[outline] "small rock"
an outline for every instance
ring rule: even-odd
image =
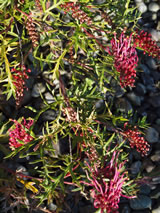
[[[160,8],[160,7],[157,3],[153,2],[152,1],[149,5],[148,10],[149,8],[149,11],[153,12],[157,12]]]
[[[145,95],[147,91],[146,92],[146,87],[141,83],[137,83],[135,90],[138,95],[143,96]]]
[[[155,60],[151,57],[147,57],[146,63],[150,69],[156,70],[157,68],[157,66]]]
[[[52,94],[48,92],[44,94],[46,102],[49,104],[53,103],[54,101],[55,103],[55,100]]]
[[[160,186],[157,186],[156,189],[155,189],[151,192],[150,197],[153,199],[158,199],[160,196]]]
[[[144,2],[140,2],[140,3],[137,2],[136,4],[138,8],[139,12],[144,13],[147,11],[147,7]]]
[[[50,203],[48,206],[49,210],[52,211],[56,211],[57,207],[54,203]]]
[[[133,112],[133,110],[132,106],[129,101],[124,98],[120,98],[116,100],[117,109],[121,112],[124,113]]]
[[[159,133],[153,128],[151,127],[147,129],[145,137],[146,139],[149,143],[153,143],[158,142],[159,137]]]
[[[135,0],[135,3],[140,3],[144,0]]]
[[[144,195],[138,195],[138,197],[134,199],[131,199],[129,200],[131,208],[134,210],[141,210],[149,208],[151,208],[152,201],[151,200],[148,196]]]
[[[45,111],[42,115],[42,118],[40,118],[44,121],[52,121],[56,119],[57,115],[57,113],[53,110],[49,110]]]
[[[153,13],[152,16],[152,20],[154,20],[154,22],[157,18],[157,13]]]
[[[149,74],[150,74],[150,71],[148,67],[144,64],[140,64],[140,68],[142,69],[144,73]]]
[[[104,108],[105,107],[105,103],[103,99],[99,100],[95,103],[95,108],[99,110],[100,109]]]
[[[94,3],[97,4],[102,4],[106,2],[106,0],[94,0]]]
[[[103,18],[99,15],[98,15],[94,17],[94,21],[99,21]]]
[[[160,162],[160,150],[156,151],[154,155],[151,156],[151,160],[154,162]]]
[[[155,123],[158,125],[160,125],[160,118],[156,119]]]
[[[32,97],[39,97],[41,93],[45,92],[46,88],[44,84],[42,83],[39,83],[35,84],[32,90],[32,94],[31,92]]]
[[[119,212],[124,213],[131,213],[131,209],[130,209],[129,205],[125,204],[121,205],[119,205],[120,207]]]
[[[139,194],[149,195],[151,191],[151,189],[149,185],[145,184],[144,184],[140,186],[140,189]]]
[[[138,96],[133,92],[128,92],[130,93],[126,93],[128,94],[126,95],[129,100],[136,106],[140,106],[141,104],[141,98]]]
[[[160,107],[160,95],[154,95],[156,96],[152,96],[149,100],[149,101],[153,107],[158,108],[156,107]]]
[[[152,213],[160,213],[160,206],[157,208],[152,210]]]
[[[143,167],[146,171],[148,173],[152,172],[154,169],[156,167],[150,159],[145,159],[143,162]]]
[[[153,29],[152,29],[150,33],[151,33],[152,37],[152,39],[156,41],[160,41],[160,31]]]
[[[141,161],[138,161],[134,162],[131,166],[131,173],[134,175],[138,174],[140,171],[142,165]]]

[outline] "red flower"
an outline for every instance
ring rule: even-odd
[[[137,151],[141,153],[142,155],[143,156],[147,155],[147,154],[149,150],[150,146],[146,140],[145,142],[145,140],[141,133],[136,126],[135,126],[133,130],[129,129],[125,130],[126,131],[120,133],[129,141],[129,143],[131,148],[134,148],[135,147]]]
[[[106,210],[107,213],[110,213],[117,212],[118,206],[119,201],[121,196],[128,198],[134,198],[134,196],[130,197],[127,196],[123,194],[122,189],[124,184],[126,180],[128,180],[127,174],[126,172],[122,172],[122,166],[123,168],[125,162],[118,164],[117,160],[118,158],[119,152],[117,155],[116,151],[115,151],[109,164],[109,165],[102,167],[104,168],[99,168],[95,167],[94,169],[89,166],[87,162],[88,167],[91,172],[91,177],[87,178],[91,181],[88,185],[92,186],[91,192],[91,196],[94,200],[94,207],[96,208],[100,208],[102,213]]]
[[[134,36],[134,45],[135,47],[139,47],[143,49],[145,55],[145,53],[147,53],[150,55],[148,56],[157,57],[160,59],[160,47],[157,46],[156,42],[152,40],[152,38],[151,34],[147,33],[142,30],[139,35],[137,30],[136,34]]]
[[[10,136],[9,142],[10,140],[9,144],[11,149],[14,150],[14,149],[19,147],[32,141],[33,139],[33,137],[29,134],[27,133],[25,129],[28,129],[28,131],[33,124],[33,120],[28,120],[28,122],[23,118],[22,122],[20,123],[19,123],[15,120],[11,120],[15,123],[15,127],[12,131],[10,128],[9,133],[9,138]]]
[[[16,106],[17,108],[20,107],[21,104],[23,99],[24,93],[23,94],[25,87],[26,89],[25,84],[25,79],[28,79],[29,78],[28,73],[32,71],[29,69],[27,70],[25,66],[19,65],[19,67],[17,69],[13,68],[11,70],[13,81],[14,87],[15,85],[16,95]]]
[[[91,25],[92,23],[92,21],[90,17],[88,17],[88,16],[84,11],[80,9],[80,5],[78,4],[76,4],[72,2],[67,2],[69,3],[65,3],[61,5],[61,9],[62,8],[64,9],[64,13],[66,14],[70,12],[71,12],[71,14],[72,18],[76,19],[81,23],[79,24],[86,23],[87,25]]]
[[[108,53],[113,56],[114,56],[114,65],[117,70],[120,74],[120,83],[121,87],[125,87],[129,86],[133,87],[134,85],[136,74],[136,72],[135,67],[136,67],[138,62],[138,58],[137,53],[134,47],[131,46],[132,33],[129,38],[127,36],[126,38],[123,32],[122,32],[119,39],[117,41],[116,34],[114,37],[111,41],[111,46],[112,44],[111,51]]]

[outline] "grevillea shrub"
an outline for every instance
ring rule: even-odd
[[[34,210],[46,212],[50,212],[49,207],[53,202],[57,212],[67,211],[68,201],[70,195],[77,198],[76,203],[82,196],[90,201],[98,212],[118,212],[121,196],[132,200],[138,192],[138,185],[141,181],[139,177],[132,179],[129,168],[130,164],[128,156],[132,150],[137,151],[144,157],[148,155],[151,146],[144,138],[143,132],[148,126],[145,118],[133,119],[134,114],[120,113],[114,100],[115,88],[120,87],[125,91],[136,86],[139,60],[137,52],[139,48],[146,54],[158,58],[160,50],[156,43],[147,32],[140,31],[137,22],[139,16],[132,4],[125,0],[105,1],[99,5],[96,0],[78,0],[74,1],[62,0],[34,0],[5,0],[0,5],[0,91],[2,103],[0,109],[5,116],[2,122],[0,120],[0,139],[6,137],[2,146],[5,155],[4,164],[0,164],[0,168],[6,171],[1,172],[0,182],[0,191],[4,194],[8,211],[13,211],[18,204],[19,211],[24,207],[30,211]],[[7,158],[12,159],[12,162],[22,159],[28,171],[9,168]],[[42,90],[35,90],[37,82],[42,84],[51,98],[47,99]],[[21,190],[16,184],[17,179],[25,187]],[[6,111],[10,105],[14,109],[10,113]],[[1,186],[7,186],[6,190]]]

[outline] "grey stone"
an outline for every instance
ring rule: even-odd
[[[160,162],[160,150],[157,150],[154,155],[151,156],[151,160],[154,162]]]
[[[128,92],[130,93],[126,93],[128,94],[126,95],[129,100],[136,106],[140,106],[141,104],[141,98],[138,96],[133,92]]]
[[[159,138],[159,133],[153,128],[151,127],[147,129],[146,132],[145,138],[149,143],[153,143],[158,142]]]
[[[142,69],[144,73],[149,74],[150,74],[150,71],[148,67],[144,64],[140,64],[140,68]]]
[[[123,213],[131,213],[131,209],[130,209],[129,205],[125,204],[122,206],[120,206],[120,212]]]
[[[138,195],[138,197],[134,199],[131,199],[129,200],[131,208],[134,210],[141,210],[149,208],[151,208],[152,201],[148,196],[144,195]]]
[[[149,99],[149,101],[153,107],[158,108],[156,107],[160,107],[160,95],[156,95],[152,97]]]
[[[147,91],[146,92],[146,87],[141,83],[137,83],[135,90],[136,91],[138,95],[143,96],[145,95]]]
[[[116,100],[116,105],[118,110],[123,113],[133,112],[133,110],[132,106],[129,101],[124,98],[120,98]]]
[[[152,213],[160,213],[160,206],[158,207],[157,208],[152,210]]]
[[[152,39],[156,41],[160,41],[160,31],[153,29],[152,29],[150,33],[151,33],[152,37]]]
[[[40,96],[40,94],[45,92],[46,88],[44,84],[42,83],[36,83],[33,88],[32,91],[31,95],[33,96],[31,97],[35,97],[35,98]]]
[[[134,162],[131,166],[131,173],[134,175],[138,174],[140,171],[142,165],[141,161],[138,161]]]
[[[151,189],[149,185],[145,184],[144,184],[140,186],[140,189],[139,194],[149,195],[151,191]]]
[[[102,4],[106,2],[106,0],[94,0],[94,3],[97,4]]]
[[[153,12],[157,12],[160,8],[160,7],[157,3],[153,2],[152,1],[149,5],[148,10],[149,8],[149,11]]]
[[[140,2],[140,3],[137,2],[136,4],[138,8],[139,12],[144,13],[147,11],[147,7],[144,2]]]
[[[55,120],[57,116],[57,112],[56,112],[53,110],[49,110],[45,111],[42,115],[42,120],[45,121],[51,121]]]
[[[156,167],[150,159],[145,159],[143,162],[143,167],[146,171],[148,173],[152,172],[155,168]]]
[[[50,104],[54,102],[55,102],[55,100],[52,94],[48,92],[44,94],[45,99],[48,104]]]
[[[143,2],[143,0],[135,0],[135,3],[139,3]]]
[[[56,211],[57,207],[54,203],[49,203],[48,207],[50,211]]]
[[[98,15],[94,17],[94,21],[99,21],[103,18],[99,15]]]
[[[157,13],[153,13],[152,16],[152,20],[154,20],[154,22],[157,18]]]
[[[157,66],[155,60],[151,57],[147,57],[146,63],[150,69],[156,70],[157,68]]]
[[[156,119],[155,123],[158,125],[160,125],[160,118]]]

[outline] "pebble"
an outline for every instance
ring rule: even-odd
[[[49,210],[52,211],[56,211],[57,207],[54,203],[50,203],[48,206]]]
[[[141,184],[139,191],[140,189],[139,194],[149,195],[151,191],[151,189],[149,185],[145,184],[143,184],[142,186]]]
[[[48,92],[44,94],[45,99],[48,104],[50,104],[56,101],[55,100],[55,99],[51,93]]]
[[[32,91],[31,95],[33,96],[31,97],[35,97],[35,98],[40,96],[40,94],[45,92],[46,88],[44,84],[42,83],[36,83],[33,88]]]
[[[157,208],[152,210],[152,213],[160,213],[160,206]]]
[[[160,162],[160,150],[157,150],[154,155],[151,156],[151,160],[154,162]]]
[[[160,7],[157,3],[153,2],[152,1],[149,5],[148,10],[149,8],[149,11],[153,12],[157,12],[160,8]]]
[[[49,110],[45,111],[42,115],[41,119],[44,121],[52,121],[56,119],[57,115],[57,113],[53,110]]]
[[[130,207],[134,210],[141,210],[149,208],[151,208],[152,201],[151,200],[148,196],[144,195],[138,195],[138,197],[134,199],[130,199],[129,201],[130,203]]]
[[[146,87],[141,83],[137,83],[135,90],[138,95],[143,96],[145,95],[147,91],[146,92]]]
[[[159,40],[160,42],[160,31],[153,29],[152,29],[150,33],[151,33],[152,37],[152,39],[158,42]]]
[[[154,96],[152,96],[149,100],[149,101],[153,107],[157,108],[160,107],[160,95],[158,94]]]
[[[155,59],[153,59],[153,58],[149,56],[148,58],[147,56],[146,63],[150,69],[156,70],[157,69],[157,65],[156,64]]]
[[[149,159],[145,159],[143,162],[143,167],[146,171],[148,173],[152,172],[155,168],[156,167],[154,163],[153,165],[153,162]]]
[[[140,2],[139,4],[138,2],[136,3],[138,8],[139,12],[144,13],[147,11],[147,7],[144,2]]]
[[[138,161],[134,162],[131,166],[131,174],[135,175],[139,173],[142,165],[142,162],[141,161]]]
[[[159,138],[159,133],[153,128],[151,127],[147,129],[146,132],[145,138],[149,143],[153,143],[158,142]]]
[[[118,100],[117,98],[116,104],[117,108],[120,112],[125,113],[133,112],[133,110],[132,106],[129,101],[124,98],[119,98]]]
[[[141,104],[141,98],[138,96],[133,92],[128,92],[130,93],[126,93],[128,94],[126,95],[129,100],[136,106],[140,106]]]

